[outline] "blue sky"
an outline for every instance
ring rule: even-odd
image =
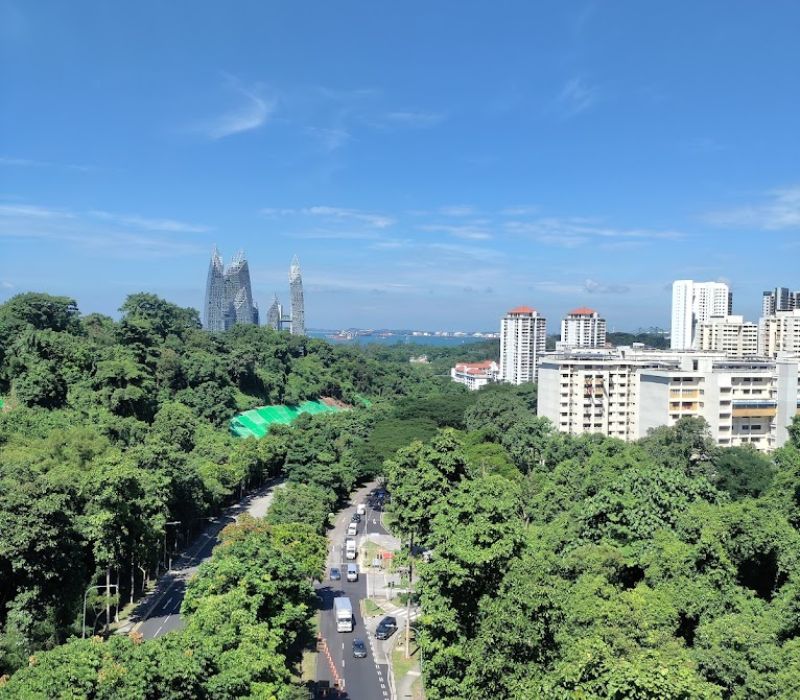
[[[289,260],[297,252],[304,270],[308,325],[494,329],[505,309],[524,303],[542,310],[554,331],[565,311],[584,304],[601,310],[614,330],[668,324],[672,279],[727,280],[733,286],[735,311],[755,318],[763,289],[778,285],[800,287],[800,4],[792,0],[750,1],[590,2],[198,2],[0,2],[0,300],[29,289],[75,296],[83,310],[114,313],[127,293],[145,289],[200,308],[211,246],[218,244],[227,260],[242,246],[250,260],[256,297],[265,310],[274,290],[285,298]]]

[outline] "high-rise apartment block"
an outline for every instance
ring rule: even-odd
[[[739,358],[755,356],[759,354],[759,327],[757,323],[746,322],[741,315],[730,315],[721,317],[713,317],[707,322],[700,325],[698,349],[702,351],[715,351],[724,353],[728,357]]]
[[[224,267],[221,255],[215,247],[212,253],[207,279],[204,315],[205,328],[212,331],[224,331],[236,324],[259,324],[258,308],[253,301],[249,267],[242,250],[236,254],[228,267]]]
[[[722,353],[666,352],[618,348],[605,351],[578,351],[548,354],[539,365],[538,414],[548,418],[558,430],[572,434],[596,433],[628,441],[643,438],[651,428],[674,425],[683,416],[701,417],[708,423],[712,437],[719,446],[751,445],[762,451],[769,451],[784,444],[788,438],[787,426],[800,411],[800,388],[798,384],[798,357],[782,356],[775,360],[726,358]]]
[[[778,287],[773,290],[763,292],[762,299],[762,317],[770,316],[782,311],[791,311],[795,309],[800,309],[800,291],[791,292],[787,287]]]
[[[789,311],[779,311],[772,315],[763,317],[760,322],[759,355],[775,358],[779,353],[800,353],[800,308]]]
[[[290,299],[291,309],[291,321],[290,330],[292,335],[305,335],[304,298],[301,271],[298,257],[295,255],[291,262],[289,274]]]
[[[519,306],[509,311],[501,321],[500,342],[500,381],[517,384],[536,381],[538,361],[546,346],[546,319],[538,314],[536,310],[527,306]]]
[[[732,295],[727,284],[718,282],[695,282],[691,280],[678,280],[673,283],[672,305],[671,348],[675,350],[685,350],[699,347],[699,326],[714,317],[726,316],[732,314]]]
[[[605,347],[607,325],[605,319],[600,318],[597,311],[584,307],[580,307],[568,313],[561,323],[561,338],[559,348],[600,348]]]

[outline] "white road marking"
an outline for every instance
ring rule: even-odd
[[[161,626],[159,627],[154,636],[154,638],[157,638],[161,632],[164,626],[169,620],[171,616],[171,614],[165,618],[165,619]]]
[[[162,607],[162,609],[166,609],[172,602],[173,598],[171,596],[164,604]]]

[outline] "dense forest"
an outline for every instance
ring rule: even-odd
[[[573,437],[553,432],[547,421],[533,417],[525,401],[500,387],[482,392],[465,414],[466,431],[442,430],[426,444],[415,442],[387,462],[393,522],[419,557],[418,595],[422,611],[417,632],[429,700],[528,700],[532,698],[788,699],[800,696],[800,416],[792,423],[792,442],[767,457],[746,448],[716,449],[702,420],[683,418],[672,428],[659,428],[634,445],[598,436]]]
[[[84,674],[89,685],[105,664],[132,664],[142,673],[164,655],[174,654],[174,674],[209,676],[188,682],[183,697],[242,697],[265,681],[283,687],[277,661],[224,690],[214,689],[227,673],[241,673],[240,661],[201,656],[219,652],[249,653],[224,641],[233,631],[200,602],[210,594],[199,577],[183,611],[193,620],[179,640],[134,645],[118,638],[106,645],[85,641],[59,647],[68,637],[82,634],[82,599],[88,588],[87,634],[102,630],[118,608],[138,597],[170,551],[245,490],[280,475],[289,479],[270,512],[269,526],[294,527],[289,534],[258,524],[254,542],[240,543],[236,533],[214,558],[231,571],[238,567],[232,561],[249,560],[230,590],[216,591],[214,596],[255,595],[247,581],[248,566],[260,566],[271,557],[275,539],[296,538],[304,557],[285,566],[300,566],[309,579],[321,574],[314,543],[325,528],[327,514],[358,480],[376,474],[387,457],[414,439],[427,439],[442,427],[463,428],[464,412],[475,398],[440,375],[464,350],[437,350],[429,365],[408,363],[410,347],[370,350],[342,347],[249,325],[220,334],[202,332],[197,313],[148,294],[131,295],[123,304],[119,321],[95,314],[81,315],[73,299],[24,293],[0,306],[0,600],[0,677],[38,660],[3,688],[14,697],[33,697],[70,662],[75,666],[55,687],[73,672]],[[275,427],[263,441],[234,439],[227,429],[228,419],[239,410],[272,403],[294,403],[323,395],[356,405],[368,397],[372,406],[325,416],[301,416],[292,427]],[[262,601],[251,610],[255,634],[277,634],[285,618]],[[102,689],[76,691],[74,697],[147,697],[111,684]],[[297,656],[297,628],[289,637],[269,642],[286,660]],[[280,606],[308,605],[306,588],[281,593]],[[213,624],[221,625],[217,651],[195,647]],[[106,592],[89,586],[119,586],[108,610]],[[198,665],[181,665],[188,648]]]

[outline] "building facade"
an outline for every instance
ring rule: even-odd
[[[800,387],[798,383],[798,356],[782,356],[778,360],[726,358],[722,353],[640,351],[621,348],[603,353],[576,352],[548,354],[539,365],[538,414],[548,418],[559,431],[572,434],[596,433],[629,441],[645,437],[651,428],[674,425],[682,416],[701,417],[708,423],[712,437],[719,446],[750,445],[765,453],[782,445],[789,439],[787,427],[800,411]]]
[[[598,312],[582,306],[570,312],[562,321],[560,347],[565,349],[572,348],[603,348],[606,344],[607,325],[605,319],[600,318]]]
[[[500,380],[506,382],[519,385],[523,383],[536,381],[538,362],[546,347],[546,319],[538,314],[535,309],[525,306],[520,306],[509,311],[501,321],[500,344]]]
[[[800,308],[790,311],[779,311],[772,315],[762,318],[760,322],[759,354],[766,357],[775,358],[780,353],[800,353]]]
[[[477,390],[486,385],[497,381],[499,372],[499,367],[497,363],[491,360],[469,363],[457,363],[451,370],[451,379],[458,383],[464,384],[469,390]]]
[[[695,349],[699,347],[699,328],[701,324],[706,323],[713,317],[726,316],[732,314],[732,295],[727,284],[719,282],[695,282],[691,280],[678,280],[673,283],[672,298],[671,349],[676,350]]]
[[[742,315],[730,315],[722,317],[713,317],[706,323],[701,324],[699,335],[699,350],[721,352],[729,357],[738,358],[758,356],[759,352],[759,324],[744,321]]]
[[[762,299],[762,317],[770,316],[782,311],[791,311],[795,309],[800,309],[800,291],[791,292],[787,287],[778,287],[773,290],[763,292]]]
[[[304,295],[303,290],[301,271],[298,257],[295,255],[291,262],[289,274],[290,299],[291,311],[290,330],[292,335],[305,335]]]
[[[224,267],[222,258],[216,246],[212,252],[207,279],[204,313],[204,324],[206,329],[212,331],[224,331],[236,324],[259,324],[258,309],[253,300],[249,266],[242,250],[237,253],[227,268]]]

